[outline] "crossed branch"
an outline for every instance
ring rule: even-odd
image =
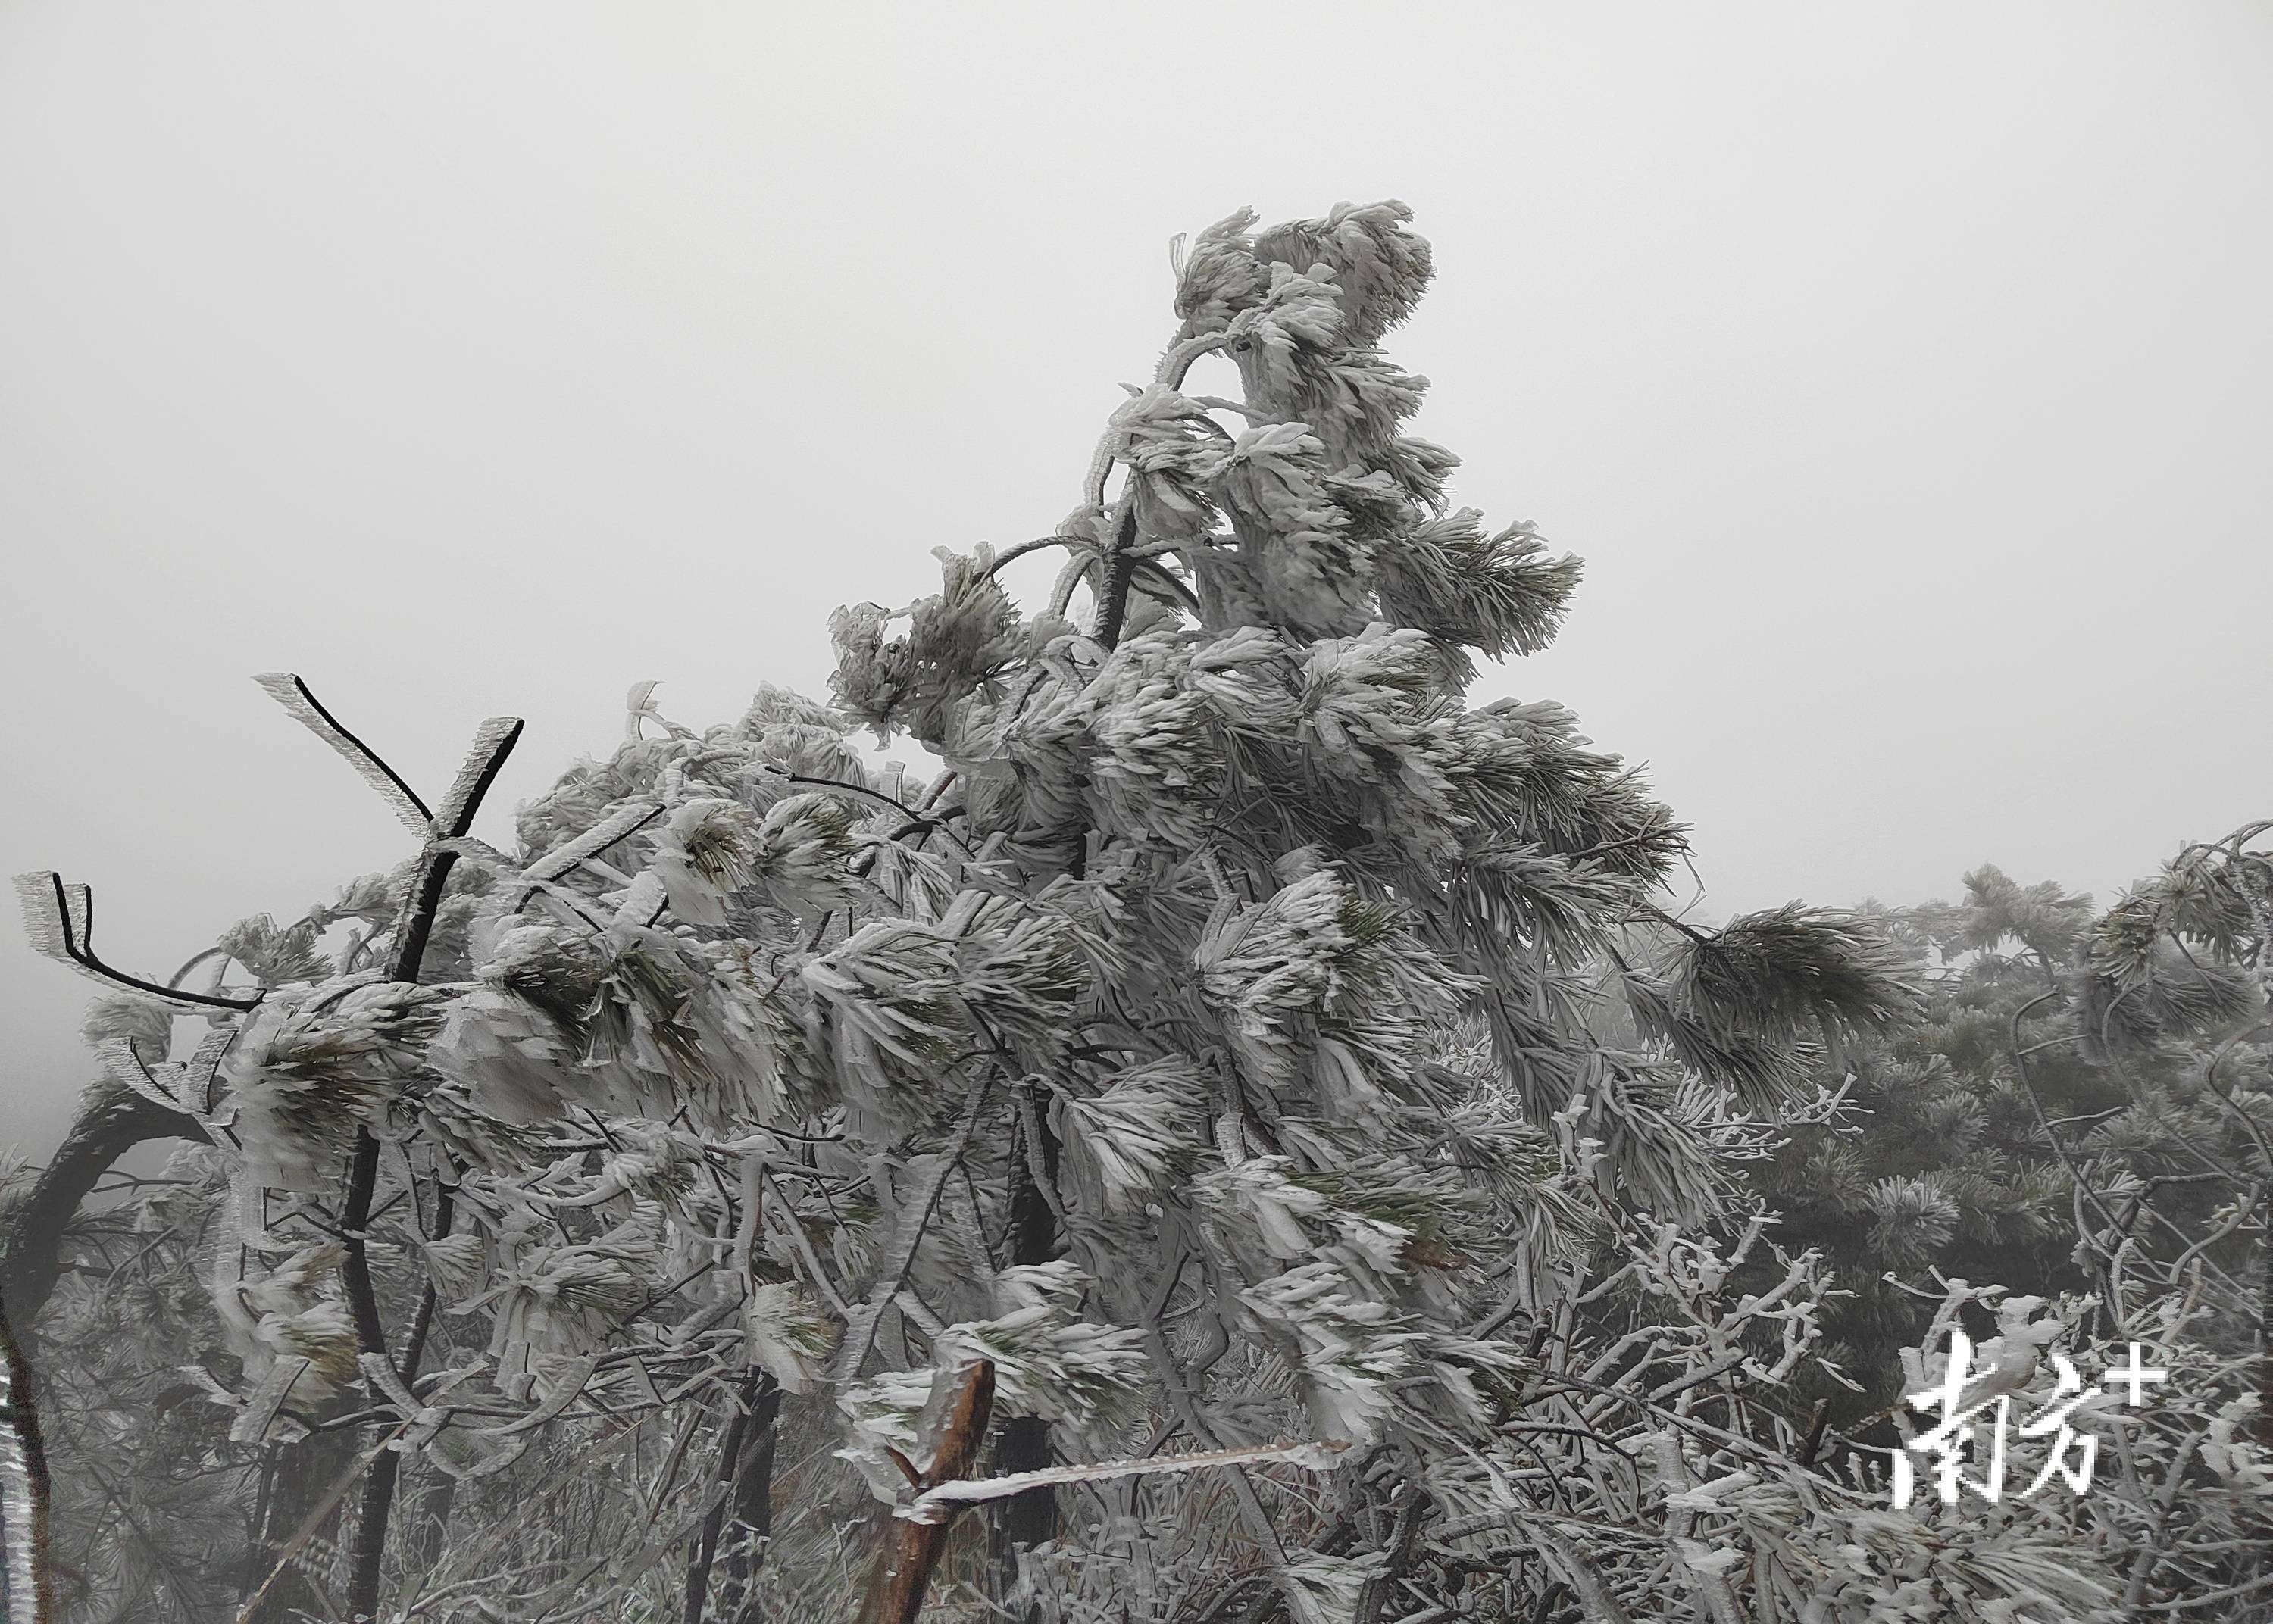
[[[405,894],[389,980],[416,982],[442,895],[444,881],[457,856],[446,843],[467,836],[479,806],[508,758],[525,724],[520,718],[493,717],[480,724],[469,755],[436,812],[377,752],[339,722],[296,674],[267,672],[253,679],[307,728],[349,762],[421,842],[420,856]],[[208,1009],[249,1012],[266,994],[259,990],[247,996],[196,992],[135,977],[104,962],[92,947],[94,905],[90,887],[67,883],[54,871],[40,871],[14,878],[34,949],[100,982],[149,998],[188,1014]]]

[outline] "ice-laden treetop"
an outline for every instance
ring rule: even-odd
[[[445,1352],[452,1401],[574,1418],[581,1394],[634,1411],[758,1372],[842,1413],[846,1456],[892,1501],[936,1374],[979,1353],[995,1361],[998,1433],[1039,1417],[1061,1462],[1287,1441],[1324,1443],[1307,1497],[1234,1473],[1224,1560],[1267,1557],[1303,1617],[1347,1616],[1384,1560],[1365,1508],[1400,1494],[1456,1523],[1509,1508],[1505,1471],[1531,1471],[1495,1426],[1601,1240],[1638,1213],[1704,1227],[1722,1209],[1742,1116],[1790,1095],[1806,1043],[1896,1007],[1872,945],[1834,917],[1780,909],[1705,934],[1665,917],[1650,900],[1685,849],[1674,819],[1553,703],[1464,703],[1474,661],[1536,650],[1556,632],[1579,573],[1521,523],[1495,531],[1445,496],[1452,454],[1405,431],[1425,387],[1377,347],[1414,310],[1432,268],[1403,205],[1384,202],[1260,231],[1244,210],[1204,233],[1177,266],[1177,330],[1152,378],[1111,415],[1074,513],[1043,541],[943,558],[941,591],[899,612],[867,604],[838,612],[834,707],[767,689],[742,720],[699,734],[664,721],[639,692],[628,743],[521,809],[515,854],[469,837],[470,806],[510,734],[492,729],[442,815],[409,808],[422,856],[283,932],[251,921],[223,945],[239,976],[199,1007],[220,1029],[195,1060],[167,1066],[143,1017],[112,1006],[94,1028],[116,1074],[201,1124],[232,1171],[244,1246],[216,1253],[215,1297],[244,1358],[241,1432],[279,1433],[356,1372],[445,1471],[502,1471],[537,1432],[440,1409],[386,1339],[424,1290],[488,1332]],[[1211,1471],[1121,1501],[1122,1521],[1063,1530],[1060,1547],[1106,1560],[1186,1515]],[[866,768],[847,736],[911,734],[946,764],[927,788]],[[38,875],[26,887],[49,947],[88,964],[80,894]],[[1002,562],[1042,547],[1066,555],[1049,603],[1024,613],[997,581]],[[298,1213],[393,1227],[403,1261],[323,1243]],[[276,692],[378,781],[393,777],[288,678]],[[1188,370],[1211,354],[1236,365],[1239,400],[1186,393]],[[350,916],[361,928],[336,959],[315,938]],[[1212,1581],[1145,1570],[1164,1595]]]

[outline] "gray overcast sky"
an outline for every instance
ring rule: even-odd
[[[246,679],[289,668],[417,782],[445,782],[481,716],[519,713],[531,724],[484,832],[576,755],[611,745],[630,682],[659,677],[665,711],[696,726],[735,715],[761,680],[825,689],[827,611],[847,599],[904,602],[937,580],[928,550],[1046,534],[1067,510],[1118,379],[1144,376],[1173,325],[1165,241],[1250,202],[1273,220],[1400,196],[1438,250],[1437,288],[1392,351],[1437,384],[1419,430],[1467,457],[1459,496],[1584,555],[1588,574],[1564,640],[1482,688],[1566,700],[1692,821],[1711,909],[1946,894],[1981,860],[2109,894],[2176,847],[2273,811],[2264,713],[2273,483],[2273,9],[2262,4],[158,4],[17,0],[0,7],[0,472],[6,872],[52,866],[96,885],[108,954],[161,974],[244,913],[285,916],[407,853],[381,805]],[[42,1154],[89,1066],[72,1037],[87,984],[33,957],[12,929],[0,955],[11,1135]]]

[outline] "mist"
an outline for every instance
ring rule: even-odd
[[[8,872],[52,868],[95,887],[105,957],[161,977],[248,913],[284,917],[409,853],[383,807],[247,679],[291,670],[418,785],[446,783],[482,717],[523,715],[529,729],[477,832],[509,845],[513,803],[619,737],[626,688],[655,678],[664,713],[694,727],[736,716],[761,682],[827,692],[830,609],[933,590],[931,550],[1046,535],[1073,504],[1095,434],[1174,327],[1167,243],[1249,203],[1272,220],[1384,196],[1411,203],[1441,272],[1398,355],[1437,381],[1417,430],[1468,455],[1455,492],[1499,522],[1526,518],[1587,565],[1567,630],[1549,651],[1488,673],[1476,692],[1564,700],[1691,823],[1707,911],[1947,895],[1981,861],[2110,898],[2178,848],[2273,809],[2263,727],[2273,359],[2273,18],[2261,5],[1549,6],[1263,7],[132,4],[21,0],[0,11],[0,438]],[[75,1033],[88,987],[17,937],[0,960],[13,1139],[42,1156],[94,1069]]]

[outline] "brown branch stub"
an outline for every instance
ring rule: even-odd
[[[858,1624],[913,1624],[920,1614],[933,1571],[945,1546],[952,1519],[952,1511],[936,1522],[919,1522],[896,1515],[883,1531],[882,1541]],[[983,1358],[964,1366],[939,1419],[931,1463],[919,1477],[919,1489],[929,1489],[971,1475],[990,1418],[994,1383],[994,1366]]]

